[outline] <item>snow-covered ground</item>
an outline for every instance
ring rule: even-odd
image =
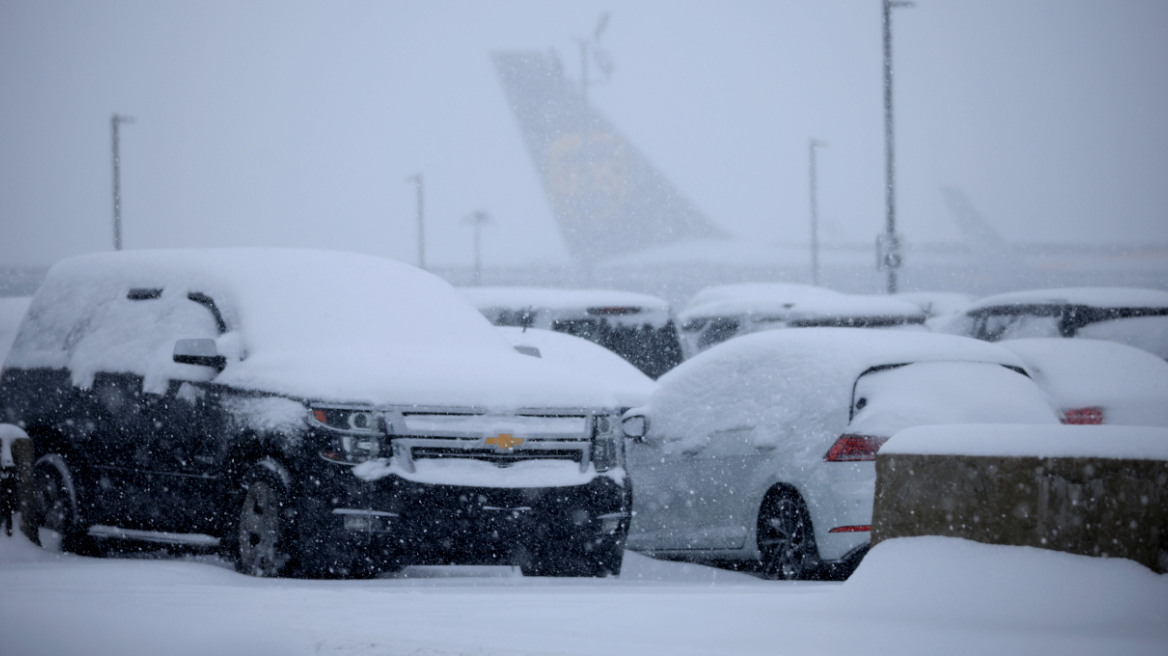
[[[238,574],[212,556],[95,559],[44,552],[21,536],[0,537],[0,654],[12,656],[298,655],[566,655],[855,654],[904,656],[914,654],[1168,654],[1168,576],[1157,575],[1130,561],[1097,559],[1026,548],[990,546],[949,538],[898,539],[876,546],[850,580],[844,583],[765,582],[749,575],[628,555],[621,578],[594,580],[524,578],[510,568],[413,568],[395,577],[364,581],[261,580]]]

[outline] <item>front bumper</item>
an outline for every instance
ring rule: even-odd
[[[628,484],[600,474],[586,484],[562,487],[494,488],[416,483],[392,475],[370,483],[356,478],[347,467],[329,466],[333,470],[322,492],[303,499],[298,514],[302,539],[317,560],[344,562],[357,555],[385,567],[432,564],[522,564],[534,554],[553,552],[587,553],[622,547],[628,528],[631,494]]]

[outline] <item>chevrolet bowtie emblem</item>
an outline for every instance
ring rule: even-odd
[[[523,438],[516,438],[507,433],[501,433],[494,437],[486,438],[485,444],[496,446],[499,450],[509,450],[518,445],[522,444],[526,440]]]

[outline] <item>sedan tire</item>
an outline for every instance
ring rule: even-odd
[[[783,490],[769,496],[764,502],[759,513],[757,540],[760,553],[760,567],[763,578],[779,580],[801,580],[812,578],[816,573],[819,560],[810,516],[801,497],[793,490]]]

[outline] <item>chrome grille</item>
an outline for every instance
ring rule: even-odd
[[[568,460],[579,463],[583,455],[583,449],[514,449],[503,451],[491,448],[459,448],[424,446],[413,446],[410,451],[412,460],[451,458],[472,459],[490,462],[500,466],[506,466],[518,461],[551,459]]]
[[[583,471],[590,464],[591,440],[527,439],[521,444],[509,449],[501,449],[483,443],[482,439],[424,437],[398,437],[393,440],[395,457],[409,472],[414,470],[414,462],[422,460],[457,459],[469,459],[488,462],[500,467],[506,467],[522,461],[537,460],[561,460],[576,463]]]

